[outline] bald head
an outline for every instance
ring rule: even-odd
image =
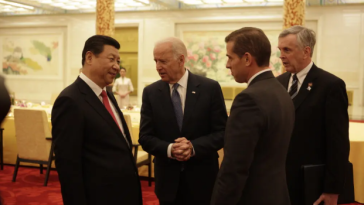
[[[155,47],[166,44],[170,44],[175,59],[179,58],[182,54],[185,60],[187,56],[187,50],[185,45],[179,38],[173,37],[169,37],[164,39],[163,39],[159,41],[155,44]]]

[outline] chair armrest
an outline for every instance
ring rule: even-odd
[[[52,137],[46,137],[46,140],[52,140]]]

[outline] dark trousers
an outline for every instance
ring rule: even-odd
[[[193,199],[192,200],[190,196],[193,195],[190,193],[190,189],[188,188],[188,184],[186,178],[185,173],[183,170],[181,173],[179,185],[176,197],[174,201],[170,202],[160,201],[160,205],[208,205],[210,204],[210,200],[206,201],[197,201]]]

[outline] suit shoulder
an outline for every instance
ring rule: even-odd
[[[148,85],[143,89],[146,91],[153,90],[163,85],[165,82],[161,80],[159,80],[157,81],[152,83]]]
[[[326,82],[326,83],[331,85],[334,84],[341,84],[345,85],[345,82],[339,77],[327,71],[317,67],[318,71],[318,76],[320,77],[320,81]]]
[[[77,98],[77,96],[80,96],[80,91],[75,81],[74,83],[73,83],[68,86],[59,94],[58,98],[62,97]]]

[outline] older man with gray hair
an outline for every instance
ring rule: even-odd
[[[208,205],[210,201],[214,184],[219,168],[217,151],[222,148],[227,115],[226,109],[220,85],[216,81],[199,76],[193,74],[184,67],[187,57],[187,49],[181,40],[173,37],[161,40],[154,47],[154,60],[156,64],[156,69],[161,79],[145,88],[143,92],[141,114],[139,142],[145,151],[155,156],[155,191],[161,205],[189,205],[193,204]]]
[[[338,196],[344,191],[345,174],[348,166],[349,148],[348,126],[349,122],[347,109],[348,107],[348,100],[344,81],[336,76],[328,72],[317,67],[312,61],[313,52],[316,40],[314,31],[301,26],[294,26],[283,31],[279,36],[278,48],[282,52],[280,57],[287,72],[277,78],[290,94],[295,106],[295,124],[290,143],[286,163],[286,168],[287,182],[292,205],[310,204],[318,205],[323,201],[325,205],[336,205],[338,201]],[[323,181],[323,192],[316,201],[308,202],[304,195],[302,166],[309,165],[321,165],[325,164],[325,171]]]

